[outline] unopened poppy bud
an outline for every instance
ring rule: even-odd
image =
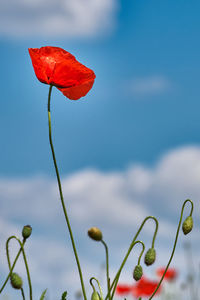
[[[184,234],[186,235],[192,230],[193,226],[193,220],[192,216],[188,216],[183,223],[182,228]]]
[[[146,253],[144,261],[147,266],[151,265],[155,262],[156,256],[156,252],[154,248],[150,248]]]
[[[98,292],[94,291],[93,292],[91,298],[91,300],[100,300],[100,296]]]
[[[29,225],[27,225],[23,227],[22,234],[23,238],[25,239],[29,238],[32,232],[32,227]]]
[[[133,272],[133,277],[136,281],[140,280],[143,274],[143,270],[141,266],[142,265],[136,265]]]
[[[96,241],[101,241],[103,236],[102,237],[102,232],[97,227],[93,227],[88,230],[88,234],[90,238]]]
[[[13,288],[17,289],[21,289],[23,284],[23,282],[20,276],[16,273],[12,273],[10,277],[10,281]]]

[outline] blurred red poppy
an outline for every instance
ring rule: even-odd
[[[156,281],[152,281],[148,279],[143,276],[136,284],[132,289],[132,292],[135,297],[147,297],[152,295],[156,288],[158,284],[158,282]],[[156,297],[161,291],[161,285],[155,295]]]
[[[39,81],[43,83],[56,86],[65,96],[72,100],[76,100],[86,95],[92,87],[96,76],[93,71],[77,61],[73,55],[61,48],[57,47],[45,46],[47,47],[35,48],[29,48],[29,52],[32,62],[35,73]]]
[[[119,284],[117,285],[116,294],[121,295],[127,295],[131,293],[132,293],[133,296],[137,298],[138,297],[147,297],[152,295],[156,288],[159,282],[150,280],[146,278],[144,276],[134,285]],[[155,295],[156,297],[161,291],[161,285]]]
[[[173,268],[169,268],[166,273],[164,277],[164,279],[168,281],[172,281],[176,279],[178,275],[177,271]],[[162,277],[164,273],[165,269],[166,268],[158,268],[156,272],[159,277]]]
[[[130,285],[122,284],[118,284],[116,289],[116,293],[119,295],[126,295],[132,291],[132,286]]]

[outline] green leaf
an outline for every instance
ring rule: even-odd
[[[66,300],[67,295],[67,291],[65,291],[64,293],[63,291],[62,298],[61,300]]]
[[[40,298],[40,300],[44,300],[47,290],[48,289],[45,289],[42,294]]]

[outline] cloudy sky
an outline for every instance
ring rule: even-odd
[[[161,221],[156,243],[157,259],[154,267],[144,269],[145,274],[154,279],[156,267],[166,265],[172,249],[183,201],[188,198],[193,199],[195,207],[194,216],[195,221],[194,231],[187,238],[180,233],[179,244],[172,265],[179,270],[181,283],[187,271],[183,246],[186,241],[191,243],[196,267],[200,262],[198,255],[200,243],[199,236],[200,162],[200,122],[199,117],[200,105],[199,72],[200,68],[199,15],[200,3],[196,1],[156,1],[84,0],[0,0],[0,55],[1,67],[0,78],[1,86],[0,133],[1,139],[0,158],[0,253],[1,282],[7,273],[4,244],[8,235],[19,234],[24,224],[32,224],[33,234],[27,244],[27,253],[31,271],[34,291],[34,299],[38,299],[43,289],[48,288],[48,299],[59,299],[62,292],[67,289],[71,300],[80,288],[77,271],[60,203],[48,139],[47,108],[48,86],[39,82],[35,76],[27,49],[49,45],[62,47],[95,72],[96,76],[95,84],[87,96],[78,101],[70,101],[54,88],[52,95],[52,125],[55,148],[63,185],[63,190],[72,224],[89,297],[91,292],[88,281],[93,274],[99,277],[104,289],[106,283],[102,268],[104,261],[104,250],[101,244],[95,243],[87,238],[87,230],[92,226],[100,227],[110,248],[111,277],[115,273],[138,227],[147,215],[154,215]],[[121,282],[133,283],[132,272],[140,250],[139,245],[131,256],[121,277]],[[155,224],[149,222],[140,237],[149,249]],[[8,285],[0,299],[10,295],[16,298],[16,294]],[[21,260],[16,268],[26,281],[24,266]],[[10,248],[12,258],[18,249],[13,242]],[[188,204],[184,217],[189,214],[190,208]]]

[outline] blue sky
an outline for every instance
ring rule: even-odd
[[[79,239],[79,247],[83,252],[82,257],[85,265],[89,264],[89,254],[85,252],[88,246],[79,232],[79,219],[84,231],[96,221],[98,225],[104,228],[114,245],[113,250],[117,245],[117,235],[113,231],[116,225],[123,236],[122,251],[129,243],[130,225],[136,226],[149,213],[161,217],[161,246],[167,244],[169,238],[166,227],[175,228],[182,201],[188,197],[193,197],[196,204],[199,198],[200,162],[199,82],[200,64],[199,56],[200,50],[199,32],[200,24],[199,13],[200,3],[196,1],[135,1],[99,0],[82,2],[77,0],[66,1],[60,0],[56,6],[53,0],[46,7],[46,0],[38,2],[30,1],[25,4],[22,0],[13,0],[10,6],[3,0],[0,6],[0,46],[1,68],[0,77],[1,87],[0,132],[1,138],[0,157],[1,215],[0,222],[9,228],[6,233],[11,234],[13,229],[19,231],[24,222],[31,223],[36,231],[32,248],[36,249],[43,236],[52,248],[49,258],[52,262],[55,244],[59,245],[57,251],[63,258],[65,245],[61,232],[63,231],[62,214],[53,204],[57,197],[55,177],[48,141],[47,106],[48,86],[39,82],[35,76],[27,49],[49,45],[61,47],[75,55],[78,60],[94,70],[96,74],[95,84],[86,97],[78,101],[69,101],[57,89],[53,89],[52,98],[52,123],[55,148],[60,171],[62,175],[65,195],[75,201],[69,203],[76,234]],[[54,266],[49,267],[46,259],[42,275],[48,279],[42,283],[51,285],[53,277],[46,275],[54,271]],[[57,267],[58,278],[69,275],[72,269],[71,264],[68,273],[61,267]],[[117,214],[124,209],[124,219],[130,219],[129,213],[132,209],[135,220],[125,222]],[[38,255],[30,263],[36,266],[42,265],[42,258]],[[119,256],[115,255],[112,262],[113,273]],[[199,242],[195,231],[193,238],[196,250]],[[35,275],[34,279],[37,292],[41,287]],[[113,205],[117,207],[115,212],[116,216],[110,219]],[[49,215],[55,222],[55,227],[47,221]],[[30,201],[31,213],[26,211],[27,201]],[[182,261],[178,258],[177,266],[181,267]],[[91,261],[89,270],[94,270],[94,265]],[[3,239],[6,232],[0,232]],[[36,251],[30,250],[30,257]],[[58,287],[64,288],[65,282]],[[88,205],[91,209],[83,210]],[[50,297],[55,292],[50,290]]]
[[[59,38],[53,37],[46,40],[42,38],[33,39],[2,37],[0,42],[1,46],[2,69],[1,78],[1,127],[2,146],[1,174],[9,176],[37,173],[49,173],[51,168],[47,156],[48,146],[46,138],[47,126],[46,102],[48,87],[38,82],[33,72],[27,48],[48,45],[60,46],[76,55],[77,59],[94,69],[97,78],[93,89],[87,97],[77,102],[68,102],[56,89],[53,94],[53,117],[55,121],[56,149],[62,162],[62,170],[64,174],[90,166],[99,168],[103,170],[122,169],[135,160],[149,164],[156,160],[162,153],[171,148],[184,145],[188,143],[199,144],[198,85],[199,62],[198,58],[199,48],[198,32],[199,24],[197,3],[192,2],[184,4],[178,1],[174,4],[170,1],[161,5],[155,0],[153,4],[149,1],[133,3],[126,0],[126,4],[120,3],[115,15],[115,29],[106,36],[101,35],[90,38]],[[151,92],[151,85],[146,92],[130,90],[133,80],[138,80],[144,84],[154,79],[164,81],[163,86],[155,88]]]

